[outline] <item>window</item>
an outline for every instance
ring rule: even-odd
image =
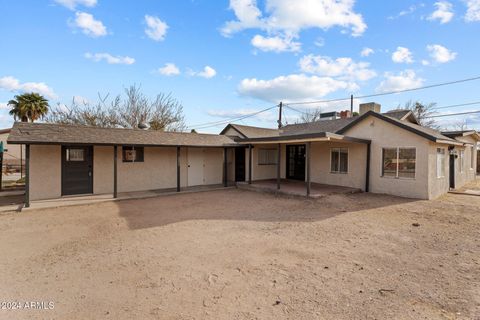
[[[437,148],[437,159],[436,163],[437,169],[437,178],[441,178],[445,177],[446,157],[444,148]]]
[[[416,148],[383,148],[383,160],[382,177],[405,178],[414,179],[416,170]]]
[[[348,149],[340,148],[335,148],[331,149],[331,173],[348,173]]]
[[[143,162],[144,160],[144,148],[142,147],[129,147],[125,146],[122,148],[123,158],[123,162]]]
[[[67,148],[66,151],[66,161],[76,162],[80,162],[85,161],[85,149],[81,148]]]
[[[258,165],[273,165],[277,164],[277,156],[278,150],[276,149],[259,149],[258,152]]]
[[[470,169],[472,170],[474,169],[475,157],[475,147],[472,146],[471,149],[471,154],[470,165]]]
[[[460,172],[463,173],[464,171],[465,154],[465,150],[459,150],[459,160]]]

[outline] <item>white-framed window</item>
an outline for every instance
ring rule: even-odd
[[[382,156],[383,158],[382,176],[385,177],[399,178],[414,179],[416,171],[416,148],[396,147],[398,148],[383,148]]]
[[[464,171],[465,155],[465,150],[459,150],[459,162],[460,172],[463,173]]]
[[[348,148],[332,148],[331,151],[331,173],[348,173]]]
[[[273,149],[262,148],[258,149],[258,165],[276,165],[277,163],[277,159],[278,149]]]
[[[445,177],[446,165],[446,153],[445,148],[437,148],[436,164],[437,178],[441,178]]]
[[[66,148],[66,161],[71,162],[81,162],[85,161],[85,149],[83,148]]]

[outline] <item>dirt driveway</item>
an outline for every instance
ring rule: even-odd
[[[287,198],[233,189],[182,195],[35,211],[0,216],[0,300],[5,301],[44,301],[44,309],[0,310],[0,319],[480,319],[480,196],[448,195],[434,201],[419,201],[369,194],[335,195],[315,200]]]

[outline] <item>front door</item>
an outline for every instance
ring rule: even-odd
[[[455,189],[455,155],[453,154],[451,154],[449,158],[449,184],[451,189]]]
[[[246,171],[245,164],[245,157],[246,149],[244,148],[236,148],[235,151],[235,181],[237,182],[241,182],[245,181],[245,169]]]
[[[89,146],[62,146],[62,195],[66,195],[89,194],[93,193],[93,147]]]
[[[286,175],[287,179],[291,179],[305,181],[305,145],[287,145],[286,149],[287,155],[287,164],[286,168],[287,170]]]

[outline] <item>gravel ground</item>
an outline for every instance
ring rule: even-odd
[[[480,197],[450,194],[433,201],[420,201],[373,194],[334,195],[314,200],[290,198],[233,189],[226,190],[42,210],[0,216],[0,299],[4,302],[19,302],[20,310],[4,310],[16,305],[2,303],[0,319],[480,319]],[[480,189],[480,182],[468,187]]]

